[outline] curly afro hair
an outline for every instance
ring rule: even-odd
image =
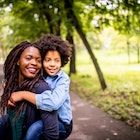
[[[46,54],[49,50],[55,50],[59,52],[60,53],[62,66],[60,67],[62,67],[66,64],[67,64],[70,59],[71,56],[72,46],[68,41],[64,41],[60,36],[56,36],[52,34],[47,34],[49,35],[45,35],[40,38],[40,39],[35,42],[38,45],[42,48],[43,52],[43,60]]]

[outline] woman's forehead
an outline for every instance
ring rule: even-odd
[[[36,47],[31,46],[27,48],[23,51],[23,54],[40,54],[39,48],[38,50]]]

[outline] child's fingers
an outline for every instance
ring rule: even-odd
[[[9,100],[8,101],[8,106],[11,106],[15,107],[16,105]]]

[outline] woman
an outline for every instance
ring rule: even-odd
[[[61,67],[65,66],[68,62],[71,55],[71,46],[68,42],[64,41],[61,37],[52,34],[50,35],[45,35],[40,38],[36,43],[42,48],[44,54],[43,59],[44,76],[44,80],[48,83],[51,89],[51,92],[47,90],[37,95],[30,92],[24,91],[22,91],[14,92],[11,97],[12,101],[17,102],[23,100],[23,99],[28,101],[35,105],[39,109],[41,109],[47,111],[51,111],[57,109],[58,116],[59,134],[59,140],[62,140],[67,139],[70,134],[71,134],[73,125],[72,120],[72,112],[70,102],[69,89],[70,83],[70,79],[66,73],[61,70]],[[43,126],[42,121],[38,121],[31,125],[31,126],[28,130],[26,136],[26,140],[30,140],[37,136],[43,129]],[[10,105],[11,104],[12,106],[12,103],[8,104]],[[30,98],[28,97],[30,94]]]
[[[19,44],[13,48],[13,49],[8,55],[4,64],[4,89],[2,97],[1,95],[0,110],[2,116],[3,114],[3,118],[1,118],[0,129],[0,139],[17,140],[23,139],[26,132],[26,131],[31,124],[41,118],[43,120],[44,124],[44,132],[40,135],[40,139],[57,139],[58,137],[57,115],[56,111],[48,112],[42,111],[42,110],[37,110],[35,106],[26,101],[21,101],[17,103],[15,107],[7,107],[8,100],[9,100],[12,93],[12,92],[17,91],[24,90],[31,91],[37,94],[41,93],[44,90],[49,90],[49,88],[47,84],[41,80],[42,84],[38,84],[41,82],[37,82],[42,78],[42,74],[41,70],[42,66],[42,62],[41,49],[35,44],[30,43],[26,41],[24,41]],[[4,116],[5,112],[9,115]],[[41,85],[44,84],[44,86],[40,88]],[[5,130],[9,130],[12,129],[12,131],[7,131]],[[38,111],[39,111],[40,114],[38,116]],[[8,135],[7,132],[11,132]],[[10,123],[12,125],[9,125],[9,121]],[[47,122],[45,121],[48,120]]]

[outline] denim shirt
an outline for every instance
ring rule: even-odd
[[[51,91],[47,90],[41,93],[36,95],[36,104],[37,108],[42,110],[49,111],[56,110],[58,111],[58,115],[59,119],[65,123],[70,124],[70,122],[72,119],[72,112],[70,102],[69,89],[70,83],[70,79],[66,73],[65,74],[62,70],[58,70],[60,71],[54,76],[48,76],[45,78],[44,76],[45,81],[49,84],[49,86],[51,89]]]

